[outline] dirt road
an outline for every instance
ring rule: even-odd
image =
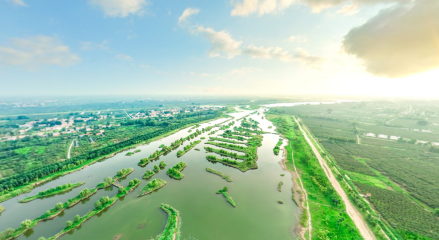
[[[377,240],[373,233],[369,228],[365,221],[362,217],[360,213],[357,211],[348,198],[348,197],[337,180],[324,159],[323,159],[313,143],[308,137],[306,133],[302,128],[297,119],[295,117],[295,120],[309,145],[311,146],[312,150],[318,159],[319,162],[326,175],[334,188],[341,198],[344,203],[346,207],[346,211],[356,226],[363,238],[367,240]]]

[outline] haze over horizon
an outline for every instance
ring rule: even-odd
[[[429,98],[437,98],[436,88],[439,75],[439,1],[429,0],[352,0],[305,0],[301,1],[289,0],[247,0],[207,2],[203,1],[182,1],[178,2],[145,0],[94,0],[67,2],[54,1],[2,0],[0,4],[0,96],[30,95],[43,96],[76,95],[139,95],[154,94],[203,96],[208,95],[230,96],[255,95],[350,95]]]

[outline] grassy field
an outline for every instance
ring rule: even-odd
[[[362,239],[354,224],[344,210],[344,205],[330,183],[312,152],[309,146],[304,139],[291,116],[283,115],[276,115],[268,114],[266,118],[274,123],[280,133],[288,139],[288,143],[286,147],[287,153],[287,161],[286,165],[289,171],[294,171],[293,160],[293,155],[298,170],[304,186],[308,194],[309,204],[312,222],[312,234],[313,239]],[[303,214],[300,219],[301,225],[305,225],[308,216]]]
[[[357,207],[361,210],[366,211],[368,203],[374,208],[370,211],[379,211],[375,214],[366,214],[370,223],[377,223],[376,219],[383,219],[382,223],[387,226],[392,239],[439,239],[439,220],[435,213],[439,207],[439,154],[431,151],[432,143],[415,143],[419,140],[433,141],[439,142],[439,134],[436,122],[439,123],[439,119],[435,112],[431,110],[437,107],[423,104],[413,104],[376,102],[374,103],[353,103],[324,106],[319,105],[282,108],[276,111],[282,111],[290,115],[300,115],[303,122],[314,136],[327,155],[335,164],[345,181],[358,192],[369,196],[364,199],[353,197],[361,200]],[[369,133],[381,134],[401,137],[401,140],[365,136]],[[419,124],[421,118],[428,122],[427,126]],[[423,132],[419,129],[428,130]]]

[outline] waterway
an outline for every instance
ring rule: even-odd
[[[292,182],[290,173],[281,169],[282,150],[278,157],[273,154],[273,149],[279,139],[270,122],[261,118],[262,114],[250,116],[260,123],[262,130],[269,133],[263,135],[262,147],[258,148],[258,169],[245,172],[218,163],[214,164],[206,160],[206,155],[217,155],[213,153],[205,153],[204,148],[209,138],[222,134],[222,130],[213,135],[202,134],[191,141],[206,137],[197,146],[201,151],[191,150],[178,159],[176,155],[187,143],[143,168],[136,165],[140,159],[146,157],[158,149],[161,144],[170,145],[173,141],[189,135],[188,128],[155,142],[137,147],[142,151],[131,156],[124,156],[128,151],[119,153],[110,158],[92,165],[82,170],[59,178],[35,189],[30,193],[13,198],[1,204],[7,209],[0,216],[0,232],[9,227],[17,228],[23,220],[36,218],[59,203],[75,196],[84,188],[93,188],[106,177],[113,176],[122,168],[134,168],[134,172],[126,178],[118,181],[125,187],[132,178],[142,179],[143,174],[161,161],[165,161],[167,167],[152,177],[167,180],[167,185],[152,194],[137,198],[138,191],[149,182],[143,180],[139,187],[98,216],[90,219],[81,226],[60,239],[65,240],[88,239],[113,239],[117,236],[121,239],[152,239],[162,231],[168,216],[159,208],[161,203],[166,203],[179,210],[182,218],[182,240],[189,239],[252,239],[256,240],[261,239],[296,239],[293,230],[297,222],[298,208],[291,199]],[[41,236],[48,238],[62,230],[67,220],[72,220],[75,215],[83,215],[93,208],[93,203],[103,196],[114,196],[118,190],[114,186],[103,190],[99,190],[97,194],[61,214],[52,220],[42,222],[17,239],[37,240]],[[69,182],[86,182],[86,184],[67,193],[27,203],[18,203],[18,200],[37,193],[42,190]],[[182,171],[185,176],[182,180],[171,179],[166,174],[166,170],[181,161],[186,162],[188,166]],[[236,204],[235,209],[220,195],[214,193],[226,185]],[[233,182],[229,183],[220,177],[206,171],[206,167],[213,168],[231,176]],[[222,122],[226,119],[221,119],[202,124],[198,129]],[[231,114],[237,119],[247,115],[250,111]],[[284,183],[282,192],[278,192],[277,186],[280,181]],[[277,200],[283,200],[285,204],[278,204]],[[238,121],[234,126],[240,126]]]

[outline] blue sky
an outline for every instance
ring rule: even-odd
[[[425,29],[417,30],[420,37],[415,40],[409,38],[414,29],[402,27],[407,20],[439,9],[438,4],[431,0],[377,0],[373,1],[359,0],[350,1],[340,0],[236,0],[230,1],[80,0],[76,1],[36,0],[0,0],[0,95],[83,95],[170,94],[193,95],[220,94],[276,95],[305,94],[327,94],[405,96],[436,96],[436,92],[425,86],[435,85],[438,75],[439,61],[435,55],[428,56],[430,49],[434,54],[436,43],[433,36],[426,35],[432,28],[439,32],[439,21],[436,16],[422,20],[434,23]],[[413,44],[425,46],[410,52],[403,52]],[[426,62],[422,64],[412,57],[421,55]],[[401,53],[401,57],[390,57],[396,53]],[[393,34],[392,29],[400,30]]]

